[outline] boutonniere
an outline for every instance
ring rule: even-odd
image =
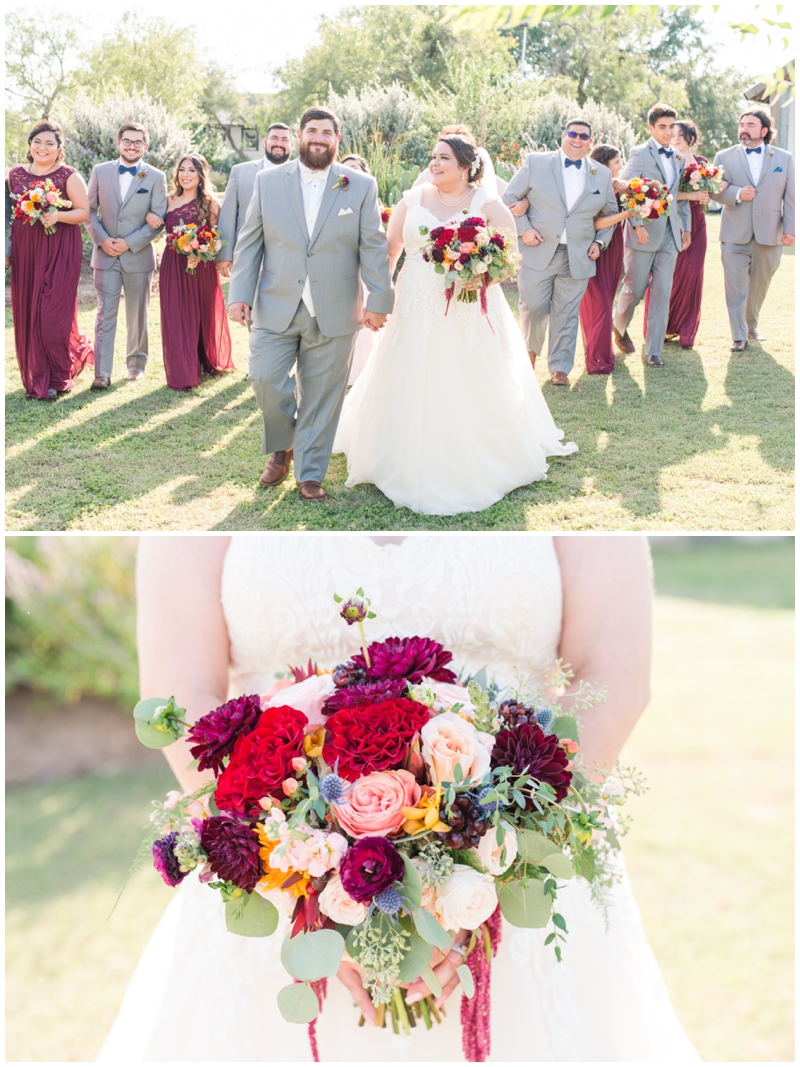
[[[146,172],[143,170],[141,170],[137,173],[136,178],[138,180],[140,180],[146,177]]]
[[[597,172],[595,167],[590,163],[588,169],[589,174],[594,176]]]
[[[344,174],[340,174],[337,180],[331,188],[333,191],[340,188],[346,191],[349,186],[350,180],[348,176]]]

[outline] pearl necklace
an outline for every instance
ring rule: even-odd
[[[437,196],[443,205],[449,207],[456,207],[466,199],[473,194],[474,190],[470,188],[466,194],[453,204],[449,204],[445,201],[443,199],[437,186],[436,189]]]

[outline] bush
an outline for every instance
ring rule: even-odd
[[[138,679],[135,631],[134,574],[136,539],[123,537],[79,538],[52,537],[8,538],[6,556],[6,690],[22,685],[62,700],[75,701],[83,694],[112,698],[131,708],[138,699]]]
[[[137,121],[148,129],[151,144],[145,159],[152,165],[169,173],[179,158],[189,150],[192,140],[192,131],[177,121],[165,106],[152,100],[144,93],[118,93],[106,97],[99,103],[94,103],[85,95],[76,99],[63,119],[66,159],[88,181],[94,165],[117,158],[116,138],[119,127],[125,120]]]
[[[365,88],[358,94],[352,89],[343,95],[330,91],[327,104],[342,121],[342,141],[348,145],[356,141],[366,143],[377,139],[393,143],[403,140],[419,121],[422,111],[422,104],[411,92],[395,82],[386,89],[378,85]]]
[[[580,108],[570,96],[554,93],[550,93],[536,101],[535,107],[531,108],[530,115],[520,129],[526,139],[536,148],[554,151],[560,147],[565,124],[572,118],[583,118],[592,124],[594,144],[611,144],[621,149],[623,156],[627,156],[639,139],[632,124],[620,114],[590,99]]]

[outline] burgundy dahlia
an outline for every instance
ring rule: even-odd
[[[492,767],[510,766],[516,774],[528,773],[537,780],[548,784],[555,791],[557,801],[561,801],[567,794],[572,775],[567,769],[568,757],[561,747],[557,735],[544,733],[538,725],[527,723],[513,728],[500,730],[496,736],[491,761]]]
[[[155,841],[152,846],[153,862],[155,867],[167,885],[175,887],[189,874],[180,870],[179,864],[174,854],[173,849],[178,837],[178,833],[173,831],[165,837]]]
[[[419,684],[424,675],[436,681],[451,683],[456,681],[456,675],[444,666],[452,660],[452,653],[445,651],[442,645],[435,641],[420,637],[390,638],[383,642],[371,644],[368,649],[371,665],[367,672],[372,679],[402,678],[414,684]],[[353,663],[362,667],[366,666],[363,655],[359,654],[353,657]]]
[[[404,862],[396,848],[385,837],[365,837],[355,842],[346,852],[339,869],[342,886],[353,899],[362,904],[369,904],[375,896],[387,889],[394,883],[402,880],[404,873]]]
[[[402,679],[390,679],[362,684],[351,685],[345,688],[339,688],[326,700],[323,709],[326,714],[331,714],[343,708],[369,704],[376,704],[402,696],[406,689],[406,681]]]
[[[251,893],[262,876],[259,841],[252,823],[233,817],[224,815],[206,819],[202,824],[200,833],[202,846],[208,856],[212,870],[219,878],[232,883]]]
[[[188,738],[193,743],[192,754],[199,762],[198,769],[202,771],[210,767],[216,776],[223,768],[223,760],[230,755],[238,738],[251,732],[255,727],[261,714],[260,697],[256,695],[235,698],[200,719],[189,729]]]

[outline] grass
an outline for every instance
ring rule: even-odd
[[[570,390],[549,386],[544,365],[537,373],[557,423],[581,450],[572,458],[553,458],[548,480],[518,490],[484,512],[447,518],[419,516],[394,506],[373,486],[345,488],[345,457],[334,455],[326,480],[327,502],[311,505],[301,501],[292,480],[271,491],[256,485],[261,468],[259,414],[245,375],[247,363],[246,331],[232,326],[236,372],[203,383],[190,394],[167,390],[161,361],[157,298],[151,309],[151,364],[146,381],[132,387],[123,381],[122,329],[118,335],[115,386],[107,393],[90,393],[91,371],[84,372],[74,392],[53,404],[26,401],[15,365],[10,315],[7,311],[7,528],[17,530],[200,530],[523,530],[793,530],[794,379],[793,256],[785,256],[771,287],[761,325],[769,341],[750,345],[745,355],[731,358],[715,217],[709,216],[710,239],[701,330],[696,349],[666,346],[666,371],[646,369],[640,355],[620,358],[613,376],[589,376],[576,370]],[[86,306],[79,313],[81,328],[92,333],[95,308]],[[641,338],[641,310],[630,329],[634,339]],[[575,367],[584,365],[580,350]]]
[[[793,1057],[793,613],[784,606],[792,565],[784,542],[773,539],[762,545],[734,545],[735,553],[713,541],[674,552],[656,551],[655,651],[652,701],[622,755],[647,775],[650,792],[631,803],[634,828],[624,844],[628,867],[648,935],[679,1016],[703,1058],[712,1061],[791,1061]],[[91,1060],[97,1055],[141,950],[171,894],[150,869],[134,877],[113,917],[107,919],[141,834],[150,798],[162,796],[173,783],[165,765],[163,771],[98,777],[7,790],[7,1061]]]

